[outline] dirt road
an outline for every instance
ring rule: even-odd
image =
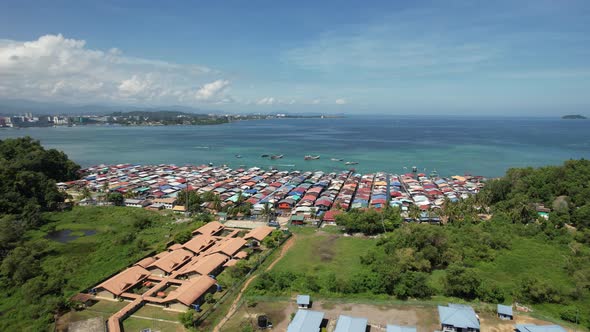
[[[237,296],[231,305],[230,308],[224,318],[214,327],[213,332],[220,332],[221,327],[231,318],[238,308],[239,301],[242,297],[243,293],[251,283],[257,276],[256,274],[252,276],[244,283]],[[264,271],[268,271],[274,267],[277,263],[293,245],[295,243],[296,237],[294,233],[291,238],[288,239],[282,248],[279,255]]]

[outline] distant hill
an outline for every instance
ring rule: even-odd
[[[60,114],[93,115],[108,114],[118,112],[130,112],[135,111],[144,112],[173,111],[187,113],[216,114],[226,113],[215,110],[204,110],[197,108],[177,105],[165,106],[154,106],[154,107],[126,105],[92,104],[73,104],[54,102],[43,102],[19,99],[0,99],[0,115],[7,115],[25,113],[30,112],[36,114]]]
[[[577,114],[575,115],[566,115],[562,116],[562,119],[587,119],[587,117]]]

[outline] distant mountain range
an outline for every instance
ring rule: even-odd
[[[78,115],[101,114],[108,114],[116,112],[147,111],[145,112],[160,111],[172,111],[188,113],[210,114],[211,113],[219,114],[228,113],[217,110],[204,110],[197,108],[175,105],[171,106],[153,107],[146,107],[126,105],[84,104],[80,105],[52,102],[42,102],[18,99],[2,99],[0,102],[0,115],[5,115],[31,112],[35,114],[74,114]]]

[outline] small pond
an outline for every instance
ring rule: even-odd
[[[72,241],[80,237],[79,233],[83,233],[85,237],[86,236],[97,234],[97,230],[84,230],[74,231],[67,229],[62,230],[58,230],[47,233],[46,238],[51,240],[60,242],[65,243]]]

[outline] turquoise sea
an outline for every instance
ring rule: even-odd
[[[131,163],[152,164],[169,163],[175,165],[213,163],[217,165],[275,167],[282,169],[315,170],[341,170],[353,167],[360,172],[383,171],[401,173],[414,166],[425,172],[436,170],[443,176],[468,173],[487,176],[500,176],[510,167],[557,165],[570,158],[590,158],[590,120],[567,120],[543,118],[498,118],[381,116],[377,117],[353,116],[339,119],[284,119],[248,121],[212,126],[123,127],[113,126],[92,126],[18,129],[0,129],[0,139],[27,135],[40,140],[44,145],[62,150],[84,167],[104,163]],[[277,160],[261,159],[261,154],[283,154],[285,158]],[[360,163],[354,166],[345,166],[343,162],[330,161],[332,157]],[[304,161],[304,155],[322,155],[320,160]]]

